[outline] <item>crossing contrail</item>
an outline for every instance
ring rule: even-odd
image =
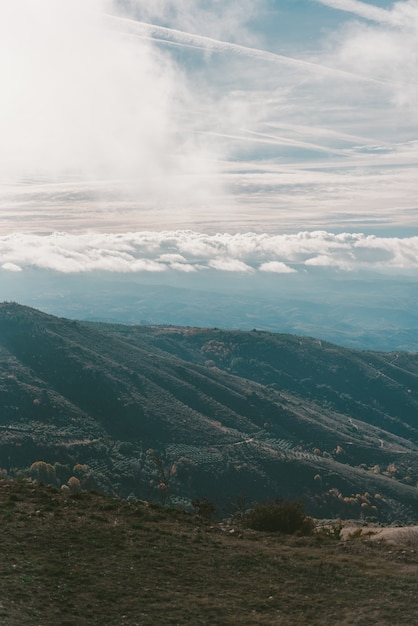
[[[369,4],[367,4],[359,0],[315,0],[319,3],[329,7],[351,13],[369,20],[380,23],[394,24],[398,23],[391,12],[376,6]]]

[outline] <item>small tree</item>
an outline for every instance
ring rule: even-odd
[[[206,498],[202,500],[195,498],[192,502],[192,506],[193,506],[197,514],[198,515],[207,519],[211,519],[215,512],[216,512],[216,508],[212,502]]]
[[[56,484],[56,475],[55,468],[50,464],[43,461],[35,461],[31,466],[29,470],[30,476],[36,480],[45,484],[54,485]]]
[[[54,467],[56,474],[57,480],[58,480],[60,484],[65,484],[71,476],[72,474],[69,465],[66,465],[59,462],[54,463]]]
[[[72,476],[68,479],[67,485],[72,493],[79,493],[81,490],[81,485],[79,479],[74,476]]]
[[[165,506],[167,500],[169,487],[172,480],[176,474],[176,467],[174,463],[160,455],[150,448],[146,453],[155,467],[159,478],[157,485],[163,506]]]

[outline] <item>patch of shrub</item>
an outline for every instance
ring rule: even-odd
[[[253,507],[244,517],[243,522],[246,527],[259,531],[272,532],[278,532],[286,534],[311,535],[315,527],[313,519],[305,514],[303,507],[300,501],[295,501],[275,499],[267,501],[265,504],[255,503]]]
[[[56,484],[56,475],[55,468],[50,464],[43,461],[36,461],[30,466],[29,473],[31,477],[39,482],[46,484]]]
[[[206,498],[202,500],[195,498],[192,502],[192,506],[193,506],[197,514],[198,515],[207,519],[211,519],[216,512],[216,508],[212,502]]]

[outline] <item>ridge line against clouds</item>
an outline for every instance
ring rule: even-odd
[[[311,267],[331,268],[342,271],[415,272],[418,268],[418,237],[380,237],[356,233],[343,233],[337,234],[324,231],[302,232],[295,234],[281,235],[259,234],[252,232],[235,234],[219,233],[212,235],[186,230],[172,231],[151,231],[119,233],[106,233],[92,232],[78,235],[62,232],[41,235],[18,233],[0,238],[0,269],[9,272],[20,272],[27,268],[49,270],[68,274],[97,271],[123,273],[180,271],[188,273],[209,270],[245,273],[264,272],[284,274],[306,271]]]

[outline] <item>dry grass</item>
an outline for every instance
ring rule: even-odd
[[[2,531],[0,554],[0,625],[5,626],[132,626],[207,625],[213,626],[246,625],[379,625],[418,623],[417,555],[414,549],[397,548],[361,539],[344,542],[329,538],[290,538],[213,524],[179,512],[116,501],[92,494],[66,496],[53,489],[26,481],[15,483],[4,481],[0,483],[0,520]]]

